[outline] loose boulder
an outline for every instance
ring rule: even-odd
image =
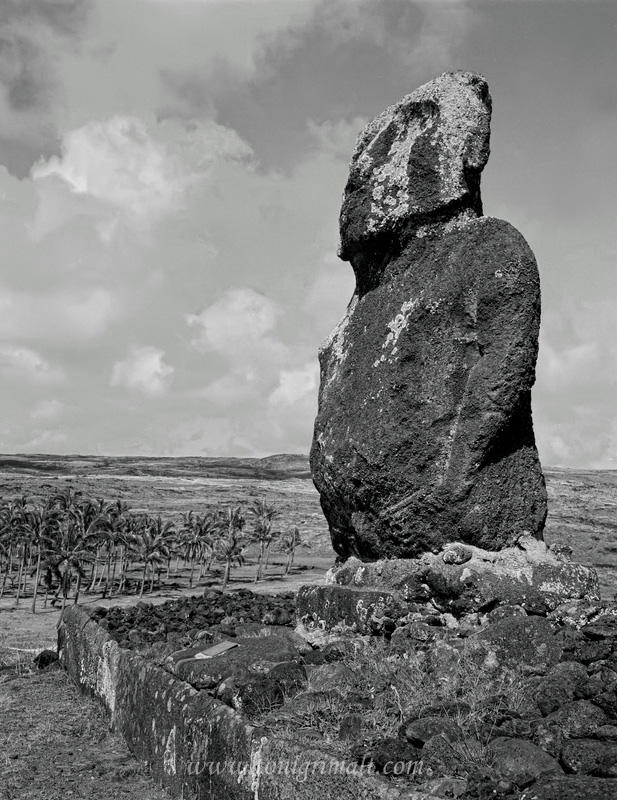
[[[319,406],[311,455],[313,476],[330,529],[334,549],[344,558],[354,555],[365,561],[395,557],[410,558],[455,540],[495,551],[514,543],[522,533],[541,539],[546,513],[546,493],[532,428],[530,393],[535,377],[540,309],[539,279],[535,258],[522,236],[506,222],[481,215],[480,174],[488,158],[491,101],[486,82],[477,74],[459,72],[445,74],[415,91],[372,121],[357,139],[341,211],[341,259],[351,261],[357,286],[345,316],[320,350],[321,376]],[[463,551],[451,555],[455,561],[466,556]]]

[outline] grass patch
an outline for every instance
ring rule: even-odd
[[[479,765],[489,766],[492,760],[491,747],[483,743],[504,709],[518,711],[525,701],[524,676],[516,671],[496,668],[470,640],[461,640],[456,647],[438,641],[427,651],[398,652],[382,639],[357,638],[350,640],[354,645],[340,663],[346,667],[332,680],[332,688],[321,692],[309,681],[305,689],[289,697],[281,708],[263,714],[253,722],[274,735],[319,744],[342,758],[350,758],[354,747],[364,744],[368,747],[385,737],[397,737],[402,724],[440,707],[439,713],[452,719],[462,730],[465,738],[451,744],[467,770]],[[342,721],[354,711],[362,716],[360,739],[343,741],[338,737]]]

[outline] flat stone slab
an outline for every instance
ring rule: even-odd
[[[176,676],[197,688],[212,689],[222,681],[231,677],[241,677],[246,675],[252,666],[257,667],[262,663],[272,666],[277,663],[284,662],[299,658],[300,653],[290,642],[289,638],[284,636],[271,635],[263,637],[238,637],[225,644],[228,649],[219,651],[205,644],[201,647],[196,647],[178,651],[167,657],[164,665]]]
[[[298,621],[304,630],[337,630],[362,634],[378,633],[388,626],[395,627],[398,620],[403,618],[408,612],[408,605],[393,591],[364,588],[352,586],[333,585],[324,586],[308,585],[300,587],[297,599],[297,611]]]

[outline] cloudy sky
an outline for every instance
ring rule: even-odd
[[[497,0],[493,2],[385,0],[0,0],[0,373],[0,452],[31,452],[175,455],[263,455],[275,452],[308,452],[317,397],[317,347],[343,313],[353,288],[351,268],[337,259],[339,205],[355,136],[371,117],[441,72],[454,69],[476,70],[487,77],[493,98],[492,154],[483,176],[484,213],[510,220],[524,234],[538,257],[543,293],[541,349],[534,399],[535,426],[542,460],[547,465],[617,468],[617,202],[617,2]]]

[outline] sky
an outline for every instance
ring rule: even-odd
[[[308,453],[317,403],[319,345],[342,316],[353,291],[352,267],[337,258],[339,205],[356,136],[373,116],[440,73],[460,68],[485,75],[493,98],[491,155],[481,183],[485,214],[508,220],[522,232],[536,254],[541,278],[543,311],[533,411],[539,451],[544,465],[586,468],[617,468],[617,155],[617,3],[588,0],[413,1],[409,0],[0,0],[0,452],[141,455],[261,456],[281,452]]]

